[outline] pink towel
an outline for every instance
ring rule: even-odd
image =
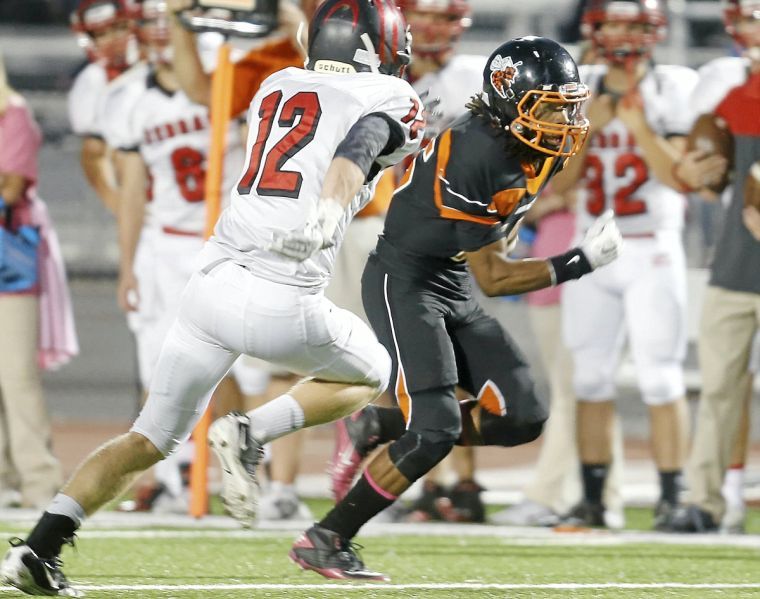
[[[41,368],[47,370],[57,369],[79,353],[79,347],[63,259],[57,235],[53,227],[45,203],[31,193],[30,219],[33,225],[40,227],[41,242],[39,248],[39,297],[40,327],[38,345],[38,363]]]
[[[575,218],[572,212],[566,211],[558,211],[546,215],[538,221],[538,225],[536,239],[532,249],[532,256],[540,258],[545,258],[566,252],[569,248],[574,234],[574,226]],[[561,286],[542,289],[528,294],[528,305],[540,306],[553,305],[560,302]]]

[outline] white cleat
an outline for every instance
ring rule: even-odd
[[[504,509],[490,516],[489,521],[494,524],[500,525],[517,526],[546,527],[556,526],[559,522],[559,518],[555,512],[549,507],[534,501],[526,499],[519,503]]]
[[[298,521],[313,522],[313,516],[307,505],[300,499],[294,490],[289,488],[285,489],[271,489],[260,496],[258,519],[262,521]]]
[[[0,565],[0,581],[12,586],[29,595],[48,596],[83,597],[83,593],[71,586],[61,569],[62,562],[59,558],[47,559],[39,558],[32,549],[19,538],[11,539],[11,546]]]
[[[255,469],[264,456],[263,447],[250,437],[250,421],[248,415],[232,412],[214,422],[209,429],[208,440],[209,445],[216,453],[222,469],[222,488],[221,497],[227,513],[247,527],[251,527],[256,523],[260,491]]]

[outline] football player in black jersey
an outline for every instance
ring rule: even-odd
[[[295,543],[289,555],[299,565],[330,578],[384,579],[384,575],[355,566],[346,549],[363,524],[383,509],[447,455],[455,444],[516,446],[538,438],[548,414],[544,405],[537,399],[526,361],[502,326],[483,311],[472,296],[470,272],[487,296],[523,293],[578,278],[615,259],[622,241],[611,215],[604,215],[592,226],[580,246],[550,259],[509,260],[504,249],[515,238],[519,223],[545,185],[583,145],[589,124],[580,110],[589,93],[580,82],[575,62],[559,44],[546,38],[528,37],[505,42],[490,55],[484,71],[484,93],[472,99],[468,112],[433,140],[416,158],[399,184],[387,216],[385,230],[367,263],[362,280],[364,308],[377,335],[393,359],[392,383],[400,408],[371,408],[349,426],[358,453],[392,440],[371,461],[355,485],[324,519],[306,531]],[[460,404],[454,395],[457,383],[478,399]]]

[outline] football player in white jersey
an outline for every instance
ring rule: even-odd
[[[611,208],[626,242],[625,252],[612,267],[566,286],[562,298],[563,337],[574,358],[574,387],[577,398],[578,444],[585,499],[568,513],[566,525],[604,526],[602,492],[611,459],[611,435],[614,411],[615,377],[626,340],[635,364],[639,389],[649,410],[654,459],[659,473],[661,493],[656,509],[655,527],[660,527],[677,503],[688,438],[688,424],[682,366],[686,347],[686,266],[681,236],[686,198],[674,171],[682,153],[691,124],[690,112],[684,108],[696,83],[696,73],[685,67],[652,64],[652,56],[656,43],[664,37],[667,20],[660,0],[591,0],[586,6],[582,23],[583,34],[590,40],[601,63],[581,67],[581,77],[595,95],[586,112],[591,124],[589,139],[582,153],[555,180],[555,191],[562,192],[580,182],[576,212],[577,235],[581,235],[599,214]]]
[[[30,594],[70,594],[74,591],[62,572],[59,557],[63,543],[70,541],[84,518],[115,497],[137,475],[172,452],[189,434],[205,409],[211,391],[243,352],[267,360],[308,377],[292,390],[246,415],[230,415],[212,424],[209,440],[224,464],[224,496],[227,510],[248,524],[254,519],[257,491],[256,470],[264,443],[298,429],[343,417],[372,401],[388,384],[392,360],[367,325],[356,316],[331,304],[323,294],[345,226],[368,199],[377,173],[418,149],[424,123],[420,98],[400,76],[410,57],[410,40],[403,17],[393,3],[382,0],[327,0],[316,13],[310,26],[309,59],[305,69],[288,68],[269,77],[251,102],[251,123],[244,170],[212,238],[198,257],[197,269],[184,292],[178,316],[167,337],[153,375],[149,398],[131,430],[92,452],[48,507],[26,541],[14,541],[2,564],[4,581]],[[169,134],[168,127],[159,132],[148,129],[144,138]],[[357,569],[364,568],[358,557],[354,556]]]
[[[76,77],[68,97],[69,118],[73,132],[82,138],[82,144],[80,160],[85,176],[106,208],[115,213],[117,209],[118,191],[114,169],[103,135],[102,127],[98,120],[99,106],[108,83],[125,71],[136,54],[128,10],[123,0],[83,0],[71,17],[72,28],[85,48],[90,61]]]

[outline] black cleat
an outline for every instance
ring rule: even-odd
[[[11,548],[6,554],[0,566],[0,580],[30,595],[50,596],[82,597],[83,593],[71,586],[61,569],[62,561],[58,558],[44,559],[39,557],[23,540],[13,537],[10,541]]]
[[[343,499],[351,487],[363,460],[379,444],[380,425],[375,407],[370,405],[346,418],[336,422],[336,446],[328,470],[330,475],[333,498],[337,502]]]
[[[445,519],[449,521],[475,523],[481,523],[485,522],[485,506],[482,500],[481,495],[483,489],[479,484],[472,480],[463,480],[456,484],[450,491],[448,495],[454,512],[451,515],[441,512]]]
[[[307,530],[296,540],[289,553],[289,557],[304,570],[312,570],[327,578],[334,579],[372,580],[389,581],[388,577],[378,572],[374,572],[366,569],[356,550],[359,546],[342,537],[337,533],[316,524]]]
[[[672,511],[667,521],[660,530],[667,532],[686,533],[705,533],[716,532],[718,529],[718,524],[710,512],[706,511],[695,505],[691,504],[679,507]]]
[[[445,519],[444,514],[452,514],[454,509],[450,498],[447,496],[445,488],[441,485],[432,481],[424,480],[422,492],[410,507],[411,511],[406,517],[404,521],[411,522],[416,522],[439,521]]]
[[[581,530],[591,528],[606,528],[604,517],[605,507],[600,503],[593,503],[586,500],[583,500],[572,508],[568,514],[563,517],[559,525],[554,529],[562,531],[566,531]]]
[[[653,526],[654,530],[664,532],[670,531],[670,522],[678,508],[677,504],[676,504],[660,499],[657,503],[654,510],[654,521]]]

